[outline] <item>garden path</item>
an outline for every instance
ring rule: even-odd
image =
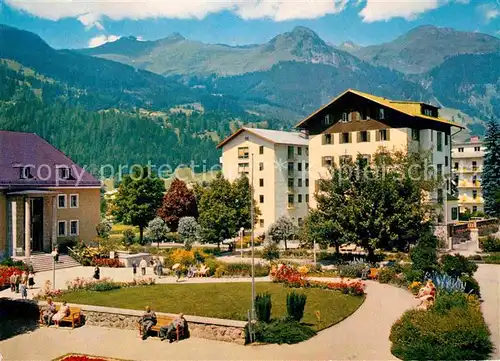
[[[483,301],[481,305],[486,322],[487,322],[491,332],[491,339],[494,344],[496,349],[490,359],[495,360],[500,360],[500,265],[486,264],[479,264],[476,272],[474,276],[479,283],[481,292],[481,296]]]
[[[404,311],[418,304],[408,291],[393,286],[367,281],[367,298],[361,307],[352,315],[340,323],[320,332],[316,337],[296,345],[280,345],[244,346],[222,342],[193,338],[172,344],[163,343],[153,337],[143,342],[138,337],[137,332],[133,331],[86,326],[72,330],[67,328],[56,329],[52,328],[44,328],[0,342],[0,350],[5,360],[51,360],[63,354],[73,352],[134,360],[164,360],[168,359],[189,360],[276,360],[280,359],[311,360],[341,359],[346,360],[385,360],[396,359],[391,355],[389,336],[391,326]]]

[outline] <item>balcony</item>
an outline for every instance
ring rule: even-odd
[[[482,204],[484,203],[484,199],[483,198],[479,196],[475,198],[468,196],[460,196],[459,199],[458,203],[461,204]]]
[[[458,184],[458,188],[480,188],[481,186],[481,182],[479,181],[472,182],[472,181],[461,180]]]
[[[472,166],[470,167],[454,168],[454,172],[459,173],[482,173],[483,169],[483,167],[478,167],[480,166],[472,167]]]
[[[484,151],[480,151],[478,152],[474,151],[462,152],[458,152],[454,151],[453,153],[452,151],[452,159],[459,159],[478,158],[483,158],[484,156]]]

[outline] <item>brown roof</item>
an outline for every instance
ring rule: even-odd
[[[0,188],[28,189],[32,188],[55,187],[94,187],[102,185],[96,178],[75,163],[63,153],[39,136],[33,133],[6,131],[0,131]],[[59,168],[69,167],[71,176],[69,179],[61,179]],[[21,168],[29,168],[30,178],[21,178]]]

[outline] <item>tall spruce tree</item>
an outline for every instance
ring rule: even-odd
[[[495,217],[500,217],[500,125],[498,121],[490,119],[487,124],[487,129],[485,137],[485,142],[486,150],[484,160],[484,166],[482,176],[482,185],[483,195],[485,202],[485,213],[490,216]]]

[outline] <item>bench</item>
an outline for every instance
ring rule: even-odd
[[[156,332],[156,336],[159,337],[160,332],[160,328],[164,326],[167,326],[174,321],[174,317],[164,316],[157,316],[157,323],[151,327],[150,331]],[[176,341],[179,341],[180,337],[185,335],[184,334],[184,328],[179,326],[177,326],[176,331]],[[142,326],[140,321],[137,322],[137,323],[139,331],[139,335],[142,336]]]
[[[81,326],[81,309],[76,307],[70,307],[70,310],[69,315],[61,319],[60,323],[65,322],[71,323],[73,329],[76,325]],[[43,313],[44,309],[40,310],[40,316],[39,320],[40,324],[43,324]],[[56,312],[59,311],[60,306],[56,306]]]

